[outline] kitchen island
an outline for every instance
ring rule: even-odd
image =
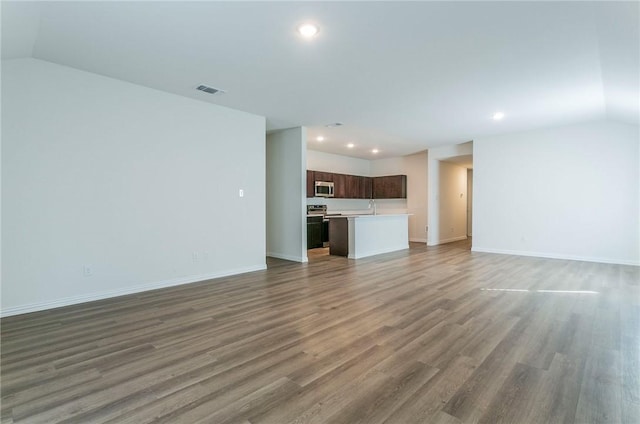
[[[408,235],[408,214],[382,214],[376,215],[370,214],[368,215],[356,215],[326,216],[330,219],[329,228],[329,250],[331,255],[346,256],[351,259],[356,259],[409,248]]]

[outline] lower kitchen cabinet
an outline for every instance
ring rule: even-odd
[[[333,218],[329,219],[330,243],[329,249],[330,255],[344,256],[348,256],[349,250],[348,222],[347,217],[340,217],[338,218]]]
[[[321,247],[323,247],[323,216],[314,216],[312,217],[307,217],[307,248],[310,249]]]
[[[323,223],[323,227],[322,238],[323,244],[329,242],[329,222],[328,220],[324,220]]]

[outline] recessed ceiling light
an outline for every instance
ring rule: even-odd
[[[300,25],[297,29],[299,34],[305,38],[311,38],[315,36],[319,32],[319,28],[315,25],[308,23],[307,23]]]
[[[348,146],[346,147],[350,148],[350,149],[355,147],[354,143],[350,143],[346,145]]]
[[[323,136],[320,136],[316,137],[316,139],[319,143],[320,142],[324,141],[324,137]]]
[[[373,154],[377,154],[379,151],[378,149],[373,149],[372,152]]]
[[[493,119],[496,120],[500,120],[504,118],[505,114],[502,112],[496,112],[495,114],[494,112]]]

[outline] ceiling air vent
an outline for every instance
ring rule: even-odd
[[[226,92],[223,90],[208,86],[204,85],[200,85],[196,87],[197,90],[202,91],[209,94],[222,94]]]

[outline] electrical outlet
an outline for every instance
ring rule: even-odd
[[[193,252],[192,255],[193,262],[195,263],[199,261],[199,254],[197,252]]]
[[[428,231],[428,226],[425,226],[425,233],[429,232]]]
[[[84,265],[83,268],[83,274],[85,277],[92,276],[93,274],[93,270],[91,265]]]

